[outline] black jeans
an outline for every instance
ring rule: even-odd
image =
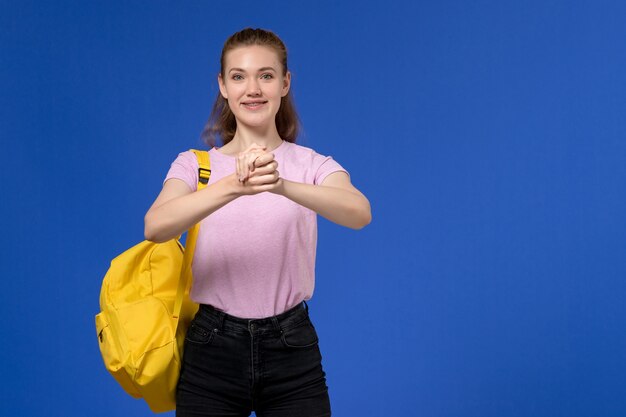
[[[177,400],[176,417],[192,416],[249,416],[253,410],[258,417],[325,417],[331,415],[329,396],[318,343],[318,336],[308,314],[308,305],[304,302],[279,315],[258,319],[245,319],[226,314],[209,305],[202,305],[187,330],[180,376],[176,394]]]

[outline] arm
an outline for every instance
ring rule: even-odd
[[[159,195],[144,217],[145,226],[144,233],[146,239],[158,243],[167,241],[176,237],[207,216],[239,196],[233,181],[237,181],[233,174],[222,179],[196,192],[192,192],[184,181],[176,178],[172,178],[166,181]]]
[[[316,212],[325,218],[335,223],[354,229],[360,229],[371,222],[371,208],[368,199],[357,189],[351,183],[348,174],[342,171],[338,171],[330,174],[325,178],[321,185],[304,184],[283,179],[279,181],[280,186],[271,192],[285,196],[291,200]]]

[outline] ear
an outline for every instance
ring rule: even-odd
[[[223,98],[227,100],[228,98],[226,90],[223,79],[221,73],[218,73],[218,83],[221,95],[223,96]]]
[[[286,96],[288,94],[290,87],[291,77],[291,73],[292,72],[288,71],[287,72],[284,78],[283,77],[282,97]]]

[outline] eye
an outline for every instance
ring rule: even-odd
[[[238,80],[237,76],[238,77],[241,77],[241,75],[239,74],[234,74],[231,78],[234,80]]]
[[[273,77],[273,75],[269,73],[266,73],[261,76],[263,77],[267,76],[268,77],[264,79],[272,79]]]

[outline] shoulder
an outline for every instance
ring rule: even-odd
[[[197,159],[194,153],[190,150],[185,150],[187,151],[183,151],[179,152],[174,161],[176,163],[178,163],[186,165],[191,165],[194,163],[198,164],[197,163]]]
[[[287,166],[296,172],[300,172],[303,178],[303,182],[318,185],[322,183],[327,176],[336,171],[343,171],[348,172],[338,162],[334,160],[332,156],[318,153],[317,151],[310,147],[293,143],[289,143],[285,150],[284,158]]]
[[[290,159],[296,160],[300,162],[310,162],[316,160],[320,158],[324,159],[326,156],[319,153],[310,147],[295,143],[290,142],[286,142],[286,146],[285,153]]]
[[[179,152],[174,162],[183,166],[197,170],[199,166],[198,158],[194,152],[190,149],[188,150]],[[215,154],[213,152],[202,149],[198,149],[202,151],[208,152],[209,158],[212,159],[214,158],[210,158]]]

